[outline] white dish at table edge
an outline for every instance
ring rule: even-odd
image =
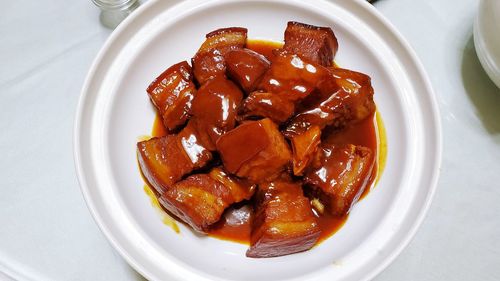
[[[121,24],[104,45],[91,67],[83,88],[77,112],[74,133],[74,156],[79,182],[89,209],[100,228],[114,247],[135,269],[151,280],[369,280],[388,266],[410,241],[428,210],[436,187],[441,159],[441,130],[437,104],[428,78],[414,52],[394,28],[372,7],[363,1],[295,1],[275,0],[271,1],[197,0],[174,4],[170,1],[150,0]],[[219,27],[240,26],[248,28],[250,38],[281,40],[288,20],[300,21],[317,25],[332,26],[339,40],[339,50],[336,60],[340,66],[366,73],[372,77],[376,102],[387,129],[388,153],[385,171],[375,189],[354,207],[346,224],[333,236],[307,252],[272,259],[251,259],[244,256],[246,245],[198,236],[179,223],[181,230],[179,235],[164,225],[142,189],[143,183],[135,158],[135,144],[139,136],[150,133],[155,113],[144,90],[150,81],[170,65],[189,58],[195,53],[206,33]]]
[[[498,88],[500,88],[500,37],[498,31],[500,24],[500,2],[495,0],[481,0],[479,6],[477,15],[475,19],[473,31],[474,43],[477,54],[481,64],[488,75]]]

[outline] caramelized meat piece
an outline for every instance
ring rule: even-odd
[[[203,85],[198,91],[197,97],[193,101],[192,111],[194,123],[196,123],[197,129],[203,142],[208,149],[215,150],[215,144],[219,137],[235,127],[238,108],[243,98],[243,94],[239,88],[232,82],[224,77],[216,77]]]
[[[199,84],[202,85],[207,81],[217,76],[225,74],[226,68],[224,56],[231,50],[243,48],[246,42],[247,36],[247,29],[243,28],[233,27],[231,28],[225,28],[214,31],[206,35],[206,40],[192,59],[193,71],[195,77]]]
[[[251,239],[251,245],[246,254],[249,257],[257,258],[281,256],[303,251],[310,249],[314,245],[318,239],[320,234],[320,230],[315,216],[313,215],[309,201],[303,194],[301,186],[296,183],[281,181],[276,181],[260,185],[256,197],[255,216],[252,224]]]
[[[291,153],[285,140],[274,123],[269,119],[264,119],[257,121],[248,121],[222,136],[217,143],[217,149],[220,154],[225,167],[229,172],[241,177],[247,178],[255,182],[260,182],[282,171],[291,159]]]
[[[285,32],[285,44],[283,49],[293,54],[297,54],[303,58],[312,62],[320,64],[324,66],[333,66],[333,60],[338,48],[338,42],[331,28],[327,27],[319,27],[297,22],[288,22]]]
[[[340,88],[331,94],[325,99],[299,113],[291,119],[284,133],[288,137],[301,133],[308,129],[311,125],[317,125],[322,129],[327,126],[332,125],[335,127],[341,127],[347,124],[362,120],[373,114],[376,108],[373,99],[374,92],[371,83],[370,77],[364,74],[344,69],[335,68],[331,70],[331,74]]]
[[[297,102],[309,96],[317,87],[317,86],[322,84],[323,80],[329,76],[329,72],[328,69],[320,65],[309,63],[305,61],[295,54],[290,54],[280,51],[282,52],[277,52],[269,70],[264,75],[258,87],[258,89],[277,94],[283,98],[293,102]]]
[[[193,168],[201,168],[212,159],[212,155],[200,136],[200,134],[197,130],[196,124],[190,120],[187,125],[183,129],[177,136],[178,141],[182,149],[188,157],[193,164]]]
[[[360,146],[348,145],[338,147],[330,146],[322,148],[321,155],[321,159],[319,165],[314,169],[307,173],[304,179],[314,190],[316,194],[329,210],[332,214],[340,216],[347,214],[352,206],[359,198],[365,189],[371,175],[375,163],[373,154],[370,149]]]
[[[186,61],[174,65],[166,70],[150,84],[147,90],[151,100],[162,117],[165,127],[171,132],[175,130],[186,122],[189,117],[191,104],[196,92],[196,88],[192,81],[191,68]]]
[[[279,124],[283,123],[287,120],[293,115],[295,108],[294,104],[290,101],[272,93],[262,92],[253,92],[245,99],[240,110],[240,114],[242,118],[255,117],[265,117],[269,118],[275,122]]]
[[[332,68],[331,72],[335,78],[337,83],[343,91],[338,94],[343,101],[343,106],[349,111],[349,115],[343,118],[351,121],[359,121],[364,119],[371,115],[375,112],[376,108],[373,98],[374,92],[371,83],[371,78],[367,75],[359,72],[338,68]]]
[[[228,189],[223,185],[206,174],[197,174],[188,177],[184,180],[177,183],[164,192],[159,199],[160,203],[163,207],[188,224],[194,229],[200,232],[205,232],[209,226],[213,224],[219,220],[225,209],[232,201],[231,195]]]
[[[251,183],[247,180],[241,179],[231,176],[222,169],[220,168],[215,168],[210,171],[209,176],[215,180],[222,184],[227,188],[228,188],[230,193],[232,197],[233,202],[236,203],[241,201],[250,199],[254,193],[257,185]]]
[[[161,195],[160,202],[163,207],[190,225],[196,230],[200,232],[206,232],[208,227],[218,221],[226,208],[233,204],[250,198],[255,191],[255,186],[245,181],[230,176],[219,168],[215,168],[208,174],[200,174],[192,175],[172,186]]]
[[[248,93],[255,89],[257,83],[269,67],[270,63],[263,55],[248,49],[240,49],[228,52],[225,58],[228,76],[240,85],[243,90]]]
[[[298,176],[303,174],[303,172],[315,158],[321,141],[321,129],[317,126],[311,126],[308,130],[291,138],[292,147],[293,155],[293,173]]]
[[[137,143],[137,152],[140,168],[144,176],[147,180],[155,189],[160,194],[166,190],[185,175],[189,173],[194,169],[202,167],[212,158],[211,153],[202,147],[196,144],[195,140],[189,138],[187,133],[181,133],[182,136],[169,135],[159,138],[153,138],[149,140]]]

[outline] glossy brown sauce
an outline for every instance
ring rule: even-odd
[[[370,117],[338,132],[326,132],[330,133],[327,139],[322,141],[327,143],[348,144],[362,145],[369,148],[373,151],[377,151],[375,160],[376,162],[369,182],[360,200],[366,196],[373,187],[377,177],[379,177],[385,163],[385,155],[386,151],[385,142],[385,134],[380,116],[376,113]],[[229,225],[226,221],[227,214],[234,209],[229,209],[218,223],[214,225],[208,235],[220,239],[227,240],[244,244],[250,244],[250,224],[248,220],[244,223],[233,225]],[[321,234],[318,243],[323,241],[332,235],[341,228],[349,216],[336,217],[326,212],[317,218],[321,230]],[[272,59],[273,55],[272,50],[280,47],[284,44],[278,42],[255,40],[247,40],[247,48],[251,49],[266,56],[268,59]],[[167,131],[164,126],[161,118],[157,115],[154,121],[152,133],[152,137],[158,137],[166,135]]]
[[[250,243],[251,224],[248,222],[236,225],[229,225],[226,220],[227,211],[223,218],[219,222],[214,225],[210,231],[209,236],[211,236],[219,239],[231,241],[249,245]],[[231,208],[229,212],[233,211]]]
[[[360,122],[342,130],[342,131],[331,134],[329,138],[325,140],[325,143],[346,144],[351,144],[364,146],[369,148],[373,151],[379,152],[377,137],[377,129],[376,127],[377,121],[375,117],[374,115]],[[369,192],[374,185],[374,183],[379,173],[380,168],[379,161],[380,157],[375,158],[375,165],[368,183],[359,200],[362,200]]]
[[[270,60],[274,57],[273,50],[276,49],[280,48],[284,45],[283,44],[282,42],[278,42],[262,40],[248,39],[246,44],[246,48],[250,49],[263,55],[269,60]]]

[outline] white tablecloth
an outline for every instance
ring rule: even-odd
[[[113,249],[98,229],[86,207],[78,186],[73,165],[72,146],[72,133],[75,110],[81,86],[91,62],[110,32],[99,24],[99,10],[88,0],[17,0],[1,2],[0,11],[0,260],[0,278],[13,278],[23,280],[137,280],[142,278]],[[428,72],[435,88],[443,122],[444,154],[441,175],[435,199],[425,221],[412,242],[389,268],[376,278],[380,280],[500,280],[500,92],[488,78],[480,65],[474,50],[471,32],[478,0],[380,0],[375,5],[400,31],[414,47]]]

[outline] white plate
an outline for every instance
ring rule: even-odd
[[[500,88],[500,38],[499,34],[500,18],[500,1],[494,0],[481,0],[479,6],[474,25],[474,41],[477,54],[483,67],[492,81]]]
[[[101,229],[114,246],[132,266],[150,280],[323,280],[360,280],[372,278],[390,263],[414,235],[431,201],[436,185],[441,157],[441,141],[439,116],[430,83],[413,51],[389,23],[372,7],[363,1],[296,1],[284,0],[248,1],[216,0],[212,1],[198,0],[177,3],[159,0],[148,2],[122,24],[111,36],[99,54],[90,70],[82,92],[75,125],[75,161],[82,190],[90,210]],[[154,110],[144,90],[152,79],[173,63],[190,58],[200,45],[206,33],[219,27],[240,26],[249,28],[249,37],[281,40],[288,20],[333,27],[341,45],[336,60],[341,66],[370,74],[376,93],[375,100],[387,127],[388,155],[386,169],[377,187],[355,207],[344,227],[334,236],[308,252],[270,259],[250,259],[245,257],[245,245],[198,236],[182,225],[180,235],[164,225],[143,190],[143,183],[136,161],[135,147],[138,137],[150,132],[154,116]]]

